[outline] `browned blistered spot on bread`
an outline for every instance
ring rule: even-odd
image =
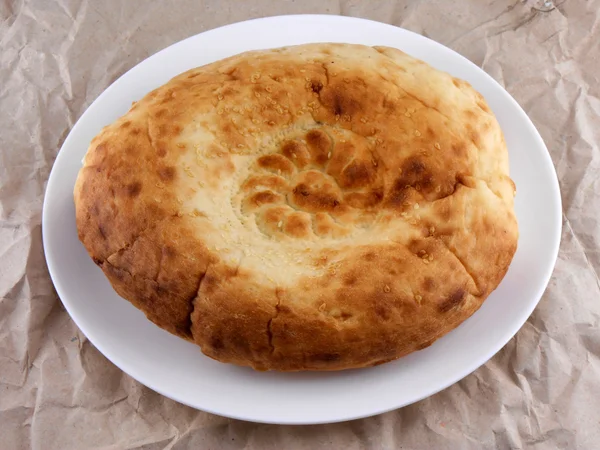
[[[213,336],[210,341],[210,344],[212,348],[214,351],[218,351],[224,349],[225,347],[221,338],[216,336]]]
[[[435,289],[436,285],[434,279],[429,276],[426,276],[423,283],[423,290],[427,292],[431,292]]]
[[[141,191],[142,187],[142,186],[141,182],[137,181],[131,183],[126,186],[127,194],[127,195],[131,197],[135,197],[139,195]]]
[[[331,141],[325,132],[318,130],[312,130],[306,134],[306,138],[312,161],[314,164],[323,165],[328,161],[328,154],[331,150]]]
[[[311,160],[311,156],[308,150],[305,145],[295,140],[285,141],[282,147],[282,154],[287,158],[290,163],[295,165],[300,168],[303,168],[309,164]]]
[[[307,214],[303,213],[296,212],[289,215],[286,220],[285,227],[285,232],[292,236],[300,238],[309,236],[311,227],[311,219]]]
[[[175,167],[169,166],[161,166],[158,170],[158,174],[160,179],[164,182],[171,182],[175,179],[176,171]]]
[[[385,303],[379,303],[379,302],[375,304],[374,309],[376,315],[385,321],[389,320],[391,315],[391,311],[389,306]]]
[[[278,200],[278,196],[272,192],[268,191],[262,191],[264,192],[259,192],[255,194],[251,197],[252,201],[257,205],[261,205],[267,203],[273,203]]]
[[[357,274],[353,272],[349,272],[344,275],[342,279],[344,285],[351,286],[355,284],[358,280],[358,278]]]
[[[363,256],[363,257],[366,261],[371,262],[375,260],[376,259],[376,255],[375,252],[371,251],[367,251]]]
[[[463,288],[459,288],[454,291],[445,299],[440,303],[439,308],[441,312],[445,313],[460,305],[463,301],[466,294]]]
[[[260,207],[266,204],[274,204],[282,201],[282,197],[278,194],[271,191],[261,191],[251,195],[246,201],[247,207],[254,208]]]
[[[427,126],[424,135],[425,133],[426,138],[431,142],[436,142],[437,140],[437,134],[434,129],[429,126]]]
[[[293,173],[293,166],[289,159],[276,154],[262,156],[258,160],[258,165],[262,168],[267,169],[275,173],[279,173],[284,175],[289,176]]]
[[[361,103],[362,99],[369,95],[364,83],[360,79],[352,78],[349,83],[339,82],[324,89],[320,94],[322,104],[335,116],[342,116],[347,115],[351,117],[356,114],[361,112],[363,108]]]
[[[340,199],[335,194],[328,192],[324,192],[313,188],[304,183],[301,183],[294,187],[292,194],[294,203],[303,209],[310,212],[320,212],[318,211],[333,212],[340,204]]]
[[[387,204],[389,207],[396,208],[400,208],[409,206],[410,191],[409,191],[412,187],[404,183],[402,179],[395,181],[392,189],[388,195]]]
[[[166,156],[167,152],[165,145],[161,143],[161,144],[157,146],[157,148],[156,153],[158,157],[162,157],[161,158]]]
[[[323,87],[323,83],[319,81],[311,81],[310,84],[311,89],[314,93],[318,94],[322,89]]]
[[[169,111],[165,108],[162,108],[155,112],[155,118],[159,119],[165,116],[168,112]]]
[[[342,171],[342,175],[340,178],[340,186],[343,188],[358,188],[368,186],[371,184],[375,177],[375,171],[372,164],[368,162],[354,160]]]
[[[431,190],[433,183],[433,177],[425,162],[418,158],[410,158],[402,165],[402,175],[397,182],[400,186],[402,183],[414,187],[418,186],[424,190]]]
[[[318,362],[326,362],[326,363],[338,361],[340,359],[340,355],[336,353],[316,353],[318,354],[313,354],[308,356],[308,358]]]

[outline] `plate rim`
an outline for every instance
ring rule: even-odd
[[[42,244],[49,273],[59,298],[73,321],[90,342],[110,361],[121,370],[142,384],[164,396],[195,409],[230,418],[268,424],[313,424],[334,423],[368,417],[398,409],[429,397],[449,387],[472,373],[496,355],[516,334],[523,326],[539,303],[548,286],[557,261],[562,231],[562,202],[558,177],[550,154],[539,132],[531,120],[515,99],[496,80],[475,64],[452,49],[431,39],[409,30],[389,24],[372,20],[345,16],[321,14],[294,14],[264,17],[236,22],[201,32],[171,44],[137,63],[117,78],[93,100],[71,128],[57,155],[46,183],[42,208]],[[48,230],[49,217],[48,206],[52,186],[57,183],[59,169],[55,170],[67,156],[63,149],[69,147],[70,139],[79,125],[86,120],[87,113],[106,96],[131,72],[143,63],[188,41],[218,30],[223,31],[251,22],[287,21],[322,21],[368,23],[378,26],[399,29],[415,37],[443,47],[456,57],[469,64],[497,88],[501,89],[514,109],[526,123],[539,145],[546,151],[543,157],[543,163],[552,175],[552,190],[550,198],[557,213],[552,219],[556,226],[551,249],[552,259],[548,265],[536,297],[530,303],[522,319],[513,321],[510,329],[505,331],[489,352],[489,356],[473,361],[471,365],[462,369],[459,376],[446,379],[439,388],[408,402],[398,402],[398,405],[365,412],[357,412],[325,420],[310,421],[304,420],[281,420],[250,417],[211,407],[199,406],[167,392],[163,387],[149,380],[132,367],[128,366],[110,351],[106,351],[101,339],[90,335],[80,326],[81,320],[72,313],[72,303],[64,300],[59,265],[47,252],[49,239]]]

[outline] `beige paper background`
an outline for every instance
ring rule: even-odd
[[[541,2],[516,0],[422,1],[357,1],[353,0],[279,1],[95,1],[89,0],[21,1],[0,0],[0,301],[0,449],[311,449],[322,448],[367,449],[596,449],[600,448],[600,222],[600,1],[558,0],[558,7],[547,13],[532,9]],[[532,118],[549,148],[561,182],[564,216],[563,240],[556,269],[541,303],[515,338],[487,364],[449,389],[413,405],[376,417],[339,424],[297,427],[253,424],[219,417],[185,407],[145,388],[107,361],[75,327],[55,294],[46,269],[41,240],[41,209],[46,180],[64,138],[89,104],[117,77],[151,54],[185,37],[228,23],[260,16],[308,12],[360,16],[405,27],[437,40],[465,55],[504,85]]]

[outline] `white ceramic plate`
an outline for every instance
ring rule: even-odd
[[[48,183],[43,212],[43,238],[48,267],[58,293],[70,315],[89,340],[109,359],[128,374],[159,393],[196,408],[225,416],[258,422],[300,424],[334,422],[369,416],[404,406],[436,393],[466,376],[488,360],[506,344],[524,323],[538,302],[549,280],[557,257],[561,226],[561,209],[558,181],[546,147],[530,120],[514,100],[489,76],[466,59],[440,44],[408,31],[376,22],[338,16],[282,16],[243,22],[205,32],[168,47],[136,66],[111,85],[89,108],[72,129],[57,158]],[[216,362],[202,355],[198,348],[161,330],[145,319],[144,315],[115,294],[100,269],[96,267],[77,238],[72,192],[81,161],[91,140],[102,128],[126,112],[131,103],[183,71],[247,50],[278,47],[309,42],[343,42],[396,47],[441,69],[468,81],[485,96],[502,126],[510,153],[511,175],[517,186],[516,208],[520,229],[518,249],[507,276],[478,312],[458,328],[428,348],[391,363],[373,368],[332,373],[308,373],[292,374],[262,373]]]

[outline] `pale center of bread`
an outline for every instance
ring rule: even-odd
[[[410,238],[419,232],[403,219],[410,219],[412,214],[397,215],[375,206],[381,203],[384,193],[383,179],[379,173],[380,162],[374,150],[376,142],[374,137],[365,137],[344,128],[312,122],[299,124],[268,138],[248,154],[241,147],[234,153],[203,144],[207,134],[184,133],[185,142],[196,142],[197,153],[183,161],[184,171],[189,177],[198,179],[200,190],[184,200],[184,208],[203,212],[216,230],[210,234],[203,230],[205,242],[231,265],[247,264],[260,267],[273,282],[280,283],[305,275],[318,276],[325,270],[335,271],[336,261],[332,254],[338,253],[341,260],[346,245],[356,246],[361,243],[390,242],[398,233]],[[233,174],[218,176],[224,160],[234,167]],[[218,184],[218,195],[207,195],[203,190],[210,182]],[[202,181],[207,171],[218,175],[209,181]],[[388,223],[395,216],[394,227],[378,226]],[[319,255],[322,251],[328,254],[328,261],[323,261]]]

